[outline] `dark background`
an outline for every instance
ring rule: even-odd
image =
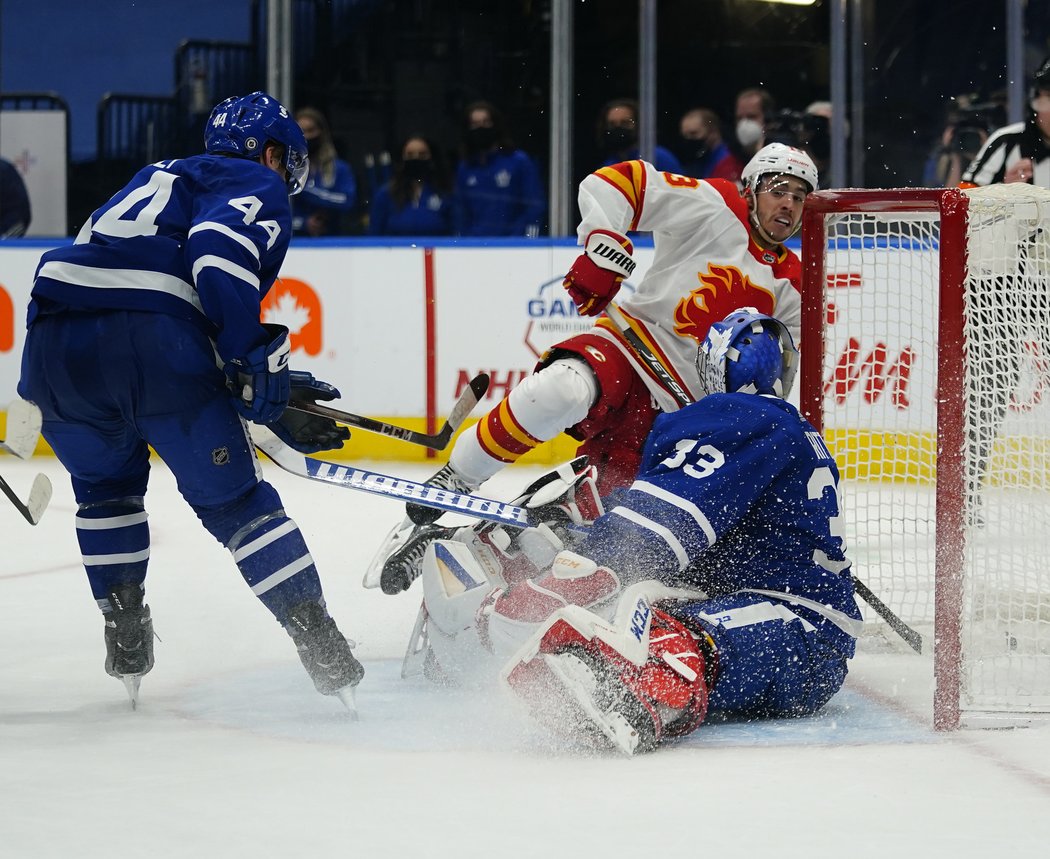
[[[517,143],[534,156],[547,176],[550,16],[550,0],[295,0],[295,108],[311,104],[328,113],[341,154],[351,162],[368,197],[367,156],[395,150],[406,133],[424,131],[454,158],[462,108],[474,98],[487,98],[504,109]],[[69,103],[71,127],[71,230],[124,179],[132,163],[148,160],[128,141],[124,158],[102,157],[97,114],[104,93],[154,94],[186,113],[189,100],[186,65],[175,57],[184,41],[244,43],[254,49],[255,73],[240,81],[219,63],[204,82],[209,102],[265,85],[265,2],[261,0],[94,0],[49,0],[44,5],[0,0],[0,91],[50,90]],[[1004,94],[1006,0],[868,0],[864,3],[865,183],[869,188],[919,185],[924,161],[939,138],[951,97],[974,92],[982,100]],[[780,108],[804,109],[811,101],[829,99],[829,0],[805,8],[745,0],[659,0],[657,14],[658,142],[672,142],[680,115],[691,106],[710,106],[732,128],[735,93],[743,87],[761,85],[773,92]],[[583,0],[575,3],[573,177],[577,181],[598,163],[595,126],[600,106],[611,97],[637,97],[639,11],[637,0]],[[1029,74],[1050,50],[1050,0],[1029,0],[1025,14],[1025,75]],[[201,141],[189,116],[170,132],[172,156],[201,150]]]

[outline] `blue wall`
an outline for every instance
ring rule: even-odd
[[[108,92],[169,95],[174,91],[174,58],[177,45],[186,39],[246,42],[250,39],[251,0],[51,0],[10,0],[0,3],[0,90],[5,92],[54,91],[69,104],[73,160],[92,160],[96,153],[96,110],[101,97]]]

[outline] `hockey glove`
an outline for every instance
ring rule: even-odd
[[[263,324],[270,337],[269,342],[250,351],[246,356],[228,361],[223,368],[234,396],[234,406],[240,414],[249,420],[259,424],[269,424],[277,420],[286,407],[289,396],[289,372],[288,363],[290,352],[287,328],[279,325]]]
[[[617,293],[623,281],[633,273],[636,264],[631,255],[634,246],[629,239],[612,231],[595,230],[588,235],[585,245],[585,252],[578,257],[562,283],[574,302],[580,314],[584,316],[595,316],[601,313]]]
[[[283,442],[303,453],[310,453],[341,448],[344,441],[350,438],[350,431],[330,418],[287,408],[278,420],[268,426]],[[289,406],[299,403],[315,403],[319,401],[328,401],[341,397],[338,389],[329,384],[315,379],[311,373],[303,371],[289,371],[290,391]]]

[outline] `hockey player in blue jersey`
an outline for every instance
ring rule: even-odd
[[[205,154],[148,165],[90,217],[73,244],[43,253],[32,290],[19,394],[39,406],[44,416],[42,433],[69,472],[77,504],[76,531],[92,593],[105,618],[106,672],[124,680],[134,705],[140,680],[154,665],[153,625],[143,591],[151,545],[144,503],[151,447],[173,471],[180,491],[207,530],[228,549],[250,589],[288,631],[318,692],[338,695],[347,705],[364,672],[326,609],[318,574],[299,528],[287,515],[275,489],[263,480],[244,420],[267,425],[288,443],[307,453],[340,446],[349,433],[334,422],[284,408],[292,400],[331,400],[340,392],[307,373],[290,372],[288,330],[260,322],[260,303],[278,275],[291,235],[290,195],[300,192],[308,169],[307,146],[299,126],[279,102],[262,92],[224,100],[214,108],[205,130]],[[217,650],[230,630],[217,631]]]
[[[712,326],[699,351],[698,367],[706,397],[678,411],[658,416],[644,449],[643,460],[633,485],[606,500],[608,509],[570,549],[545,525],[511,539],[502,529],[482,526],[454,541],[439,541],[428,550],[422,572],[430,666],[451,673],[484,651],[509,660],[501,675],[540,720],[554,731],[613,745],[629,753],[652,749],[666,738],[688,733],[712,716],[747,719],[810,714],[821,708],[842,685],[861,623],[839,521],[838,470],[819,433],[786,400],[798,359],[789,334],[780,321],[745,307]]]

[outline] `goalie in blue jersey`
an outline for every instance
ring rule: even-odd
[[[364,671],[326,609],[318,574],[299,528],[286,514],[276,490],[263,480],[244,420],[269,426],[286,442],[307,453],[341,446],[349,432],[329,420],[286,409],[289,400],[329,400],[339,396],[338,390],[306,373],[290,372],[288,329],[260,321],[260,302],[276,279],[292,235],[289,197],[301,191],[308,169],[307,144],[297,123],[279,102],[262,92],[224,100],[214,108],[205,130],[205,154],[148,165],[90,217],[73,244],[43,253],[32,290],[19,394],[42,409],[44,437],[70,474],[77,504],[76,531],[91,589],[105,620],[106,671],[124,681],[134,705],[140,680],[154,665],[153,625],[143,592],[151,543],[144,504],[151,446],[172,470],[180,490],[206,529],[228,549],[251,591],[288,631],[318,691],[339,696],[347,704]],[[215,630],[217,667],[229,629]]]
[[[816,712],[842,687],[861,622],[842,536],[836,464],[819,434],[787,400],[798,357],[783,323],[745,307],[713,325],[699,350],[697,364],[705,396],[693,405],[656,418],[634,483],[605,500],[607,510],[578,538],[555,523],[512,535],[491,524],[463,530],[455,540],[436,541],[423,560],[425,648],[418,639],[409,652],[421,655],[429,671],[453,676],[498,657],[506,683],[551,730],[634,754],[691,731],[713,715],[743,719],[796,716]],[[547,509],[575,514],[574,495],[588,488],[590,477],[581,471]]]

